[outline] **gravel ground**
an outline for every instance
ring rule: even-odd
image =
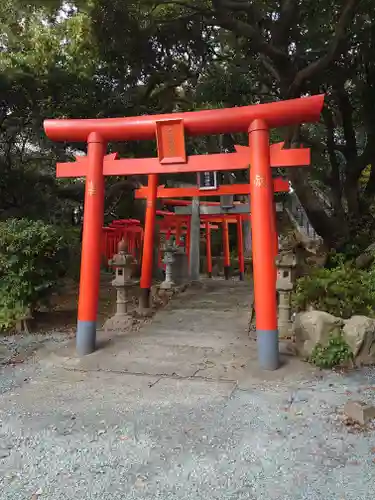
[[[0,365],[14,365],[22,363],[36,352],[43,348],[50,350],[56,349],[56,345],[66,343],[69,339],[69,335],[65,330],[64,332],[40,333],[11,335],[7,336],[0,336]]]
[[[331,373],[326,376],[292,383],[263,383],[251,390],[239,390],[230,382],[152,377],[98,372],[86,373],[59,369],[45,362],[3,367],[0,380],[0,479],[1,497],[7,500],[124,499],[161,499],[166,500],[239,499],[295,500],[299,499],[371,500],[375,493],[375,430],[371,424],[364,429],[346,424],[341,414],[344,403],[349,399],[362,399],[375,404],[375,370],[361,371],[346,375]]]
[[[108,347],[78,363],[70,357],[66,334],[40,335],[8,337],[0,341],[0,415],[0,498],[7,500],[230,500],[369,500],[375,497],[375,421],[363,429],[345,420],[341,410],[348,400],[362,400],[375,405],[375,369],[362,370],[343,375],[336,373],[317,375],[304,370],[296,371],[296,364],[272,373],[273,380],[265,381],[253,367],[257,357],[250,356],[247,335],[247,314],[242,303],[248,301],[248,289],[223,284],[221,291],[214,288],[183,295],[139,332],[113,341]],[[204,350],[213,367],[197,370]],[[238,386],[233,382],[238,374],[246,378]],[[132,367],[139,375],[124,372]],[[62,357],[56,355],[59,345],[63,351]],[[175,373],[196,375],[176,377]],[[241,355],[247,359],[244,369]],[[170,376],[151,375],[163,372]],[[36,350],[38,355],[28,358]]]

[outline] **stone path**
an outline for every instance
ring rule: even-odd
[[[255,342],[249,338],[248,329],[250,307],[252,303],[251,285],[246,282],[215,280],[204,280],[201,286],[192,287],[172,300],[168,306],[158,312],[152,321],[142,327],[140,331],[110,337],[99,331],[98,342],[102,348],[95,353],[81,360],[75,356],[73,342],[55,354],[55,363],[68,368],[89,371],[95,370],[148,375],[190,377],[238,382],[245,387],[252,382],[252,377],[273,379],[291,376],[295,377],[296,372],[308,373],[312,370],[305,364],[293,358],[283,357],[284,366],[277,374],[260,372],[257,367],[257,354]]]
[[[57,354],[65,367],[93,370],[124,372],[136,374],[185,377],[201,377],[225,380],[238,380],[238,372],[255,352],[248,337],[248,323],[251,289],[249,284],[213,280],[204,282],[203,286],[191,288],[173,299],[169,305],[157,313],[153,321],[143,326],[139,332],[134,332],[109,338],[102,332],[99,336],[99,343],[105,347],[92,355],[81,360],[75,358],[73,346],[68,347]]]
[[[33,361],[19,367],[2,369],[0,384],[0,482],[1,498],[12,500],[131,499],[195,500],[204,499],[326,499],[365,500],[373,498],[375,475],[375,432],[372,426],[362,429],[345,426],[341,413],[347,399],[363,399],[375,403],[375,374],[373,370],[355,372],[345,376],[332,373],[322,376],[303,363],[284,357],[285,365],[275,373],[260,373],[256,366],[256,350],[247,333],[249,284],[214,281],[201,289],[190,289],[175,299],[138,332],[108,338],[100,335],[101,349],[82,360],[76,359],[73,345],[69,343],[44,349]]]

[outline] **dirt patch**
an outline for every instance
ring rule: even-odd
[[[64,287],[60,292],[53,295],[51,299],[51,305],[48,310],[40,311],[34,314],[34,318],[29,325],[32,332],[46,333],[54,331],[65,332],[68,334],[75,330],[77,318],[79,285],[74,282],[67,282]],[[99,293],[98,314],[98,324],[101,326],[107,318],[114,313],[116,299],[116,295],[115,291],[111,285],[112,275],[106,274],[101,277]]]

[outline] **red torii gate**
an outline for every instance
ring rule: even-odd
[[[59,164],[57,170],[59,176],[86,177],[80,287],[77,329],[77,352],[82,355],[94,352],[96,340],[96,326],[100,273],[100,254],[104,201],[104,175],[122,175],[149,174],[148,190],[141,285],[145,298],[149,295],[152,259],[158,174],[242,169],[250,165],[250,192],[252,204],[253,259],[254,267],[254,288],[259,361],[262,368],[274,370],[279,366],[275,271],[272,225],[271,156],[269,142],[269,128],[318,121],[324,100],[324,95],[251,106],[162,115],[100,119],[68,119],[46,120],[43,125],[47,136],[53,141],[88,142],[88,156],[70,165]],[[186,156],[185,135],[195,136],[238,132],[249,132],[249,149],[238,150],[234,153],[197,156]],[[115,155],[105,156],[106,144],[111,141],[150,140],[157,139],[158,158],[140,159],[116,159]],[[295,157],[300,154],[300,150],[282,150],[283,166],[296,165]]]

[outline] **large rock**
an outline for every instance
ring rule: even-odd
[[[328,313],[323,311],[312,310],[307,312],[298,313],[293,324],[293,333],[295,338],[297,353],[304,357],[310,357],[316,345],[319,343],[324,346],[327,345],[330,334],[339,335],[344,324],[343,320]]]
[[[353,353],[355,359],[355,363],[359,365],[364,365],[375,364],[375,320],[364,316],[354,316],[344,322],[343,332],[343,336],[345,340],[350,347]]]

